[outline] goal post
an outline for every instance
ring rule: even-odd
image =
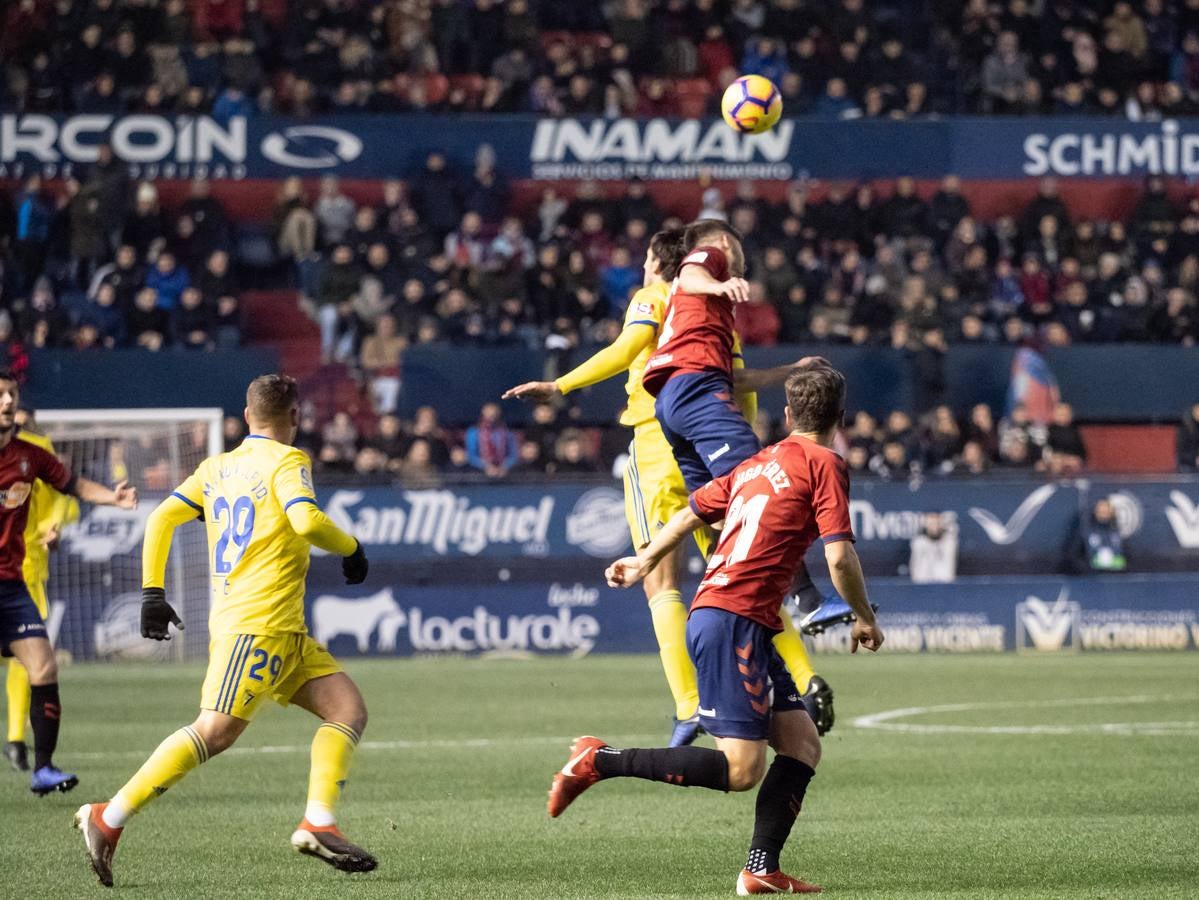
[[[167,594],[187,627],[170,642],[147,641],[140,637],[141,555],[145,523],[152,510],[207,457],[223,451],[223,412],[218,408],[145,409],[38,410],[33,429],[49,438],[74,473],[110,486],[125,479],[138,488],[140,500],[138,510],[83,506],[79,520],[64,527],[58,545],[50,554],[48,631],[56,647],[76,659],[109,661],[132,660],[179,660],[201,658],[208,652],[209,567],[205,531],[200,522],[189,522],[175,531],[167,571]]]

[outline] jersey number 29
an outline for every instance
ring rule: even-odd
[[[228,575],[244,555],[252,536],[255,518],[255,509],[251,498],[247,496],[240,496],[231,505],[225,497],[218,497],[213,504],[213,512],[216,523],[221,526],[222,530],[214,549],[214,570],[216,574]],[[230,542],[234,545],[235,551],[231,560],[227,558]]]

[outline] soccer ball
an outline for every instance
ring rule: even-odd
[[[723,94],[721,106],[723,117],[729,126],[742,133],[757,134],[767,131],[778,122],[782,111],[782,98],[774,84],[767,78],[757,75],[746,75],[738,78],[731,83]]]

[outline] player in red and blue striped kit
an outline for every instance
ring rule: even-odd
[[[840,373],[826,365],[795,370],[786,381],[788,438],[765,449],[692,494],[689,508],[680,511],[639,555],[618,560],[606,572],[610,585],[628,587],[638,582],[695,528],[724,519],[725,527],[692,606],[687,628],[688,646],[697,668],[701,722],[716,739],[716,750],[694,746],[647,749],[617,749],[594,737],[577,738],[569,760],[554,778],[547,807],[551,817],[557,817],[586,789],[606,777],[632,777],[724,791],[746,791],[761,783],[747,862],[737,879],[737,894],[816,893],[820,888],[782,873],[779,858],[820,758],[820,736],[771,640],[781,629],[780,604],[808,547],[821,537],[834,586],[857,615],[851,631],[851,647],[876,651],[885,639],[870,607],[850,525],[847,468],[830,448],[843,414],[845,383]],[[767,745],[776,751],[773,762],[766,768]]]

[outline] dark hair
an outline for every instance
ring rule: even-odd
[[[717,219],[700,219],[686,226],[684,237],[684,252],[689,252],[702,244],[705,240],[713,235],[723,233],[738,242],[742,239],[740,233],[725,221]]]
[[[267,374],[255,378],[249,385],[246,395],[246,405],[252,416],[257,419],[274,421],[282,419],[288,415],[291,409],[298,404],[298,385],[293,377],[277,374]]]
[[[834,368],[826,366],[795,369],[786,379],[785,390],[792,428],[803,433],[823,433],[840,422],[844,412],[846,385],[845,377]]]
[[[0,369],[0,381],[8,381],[20,385],[20,380],[10,369]]]
[[[651,238],[649,246],[650,251],[657,259],[659,263],[659,272],[663,279],[669,282],[674,279],[683,256],[684,229],[678,228],[658,231]]]

